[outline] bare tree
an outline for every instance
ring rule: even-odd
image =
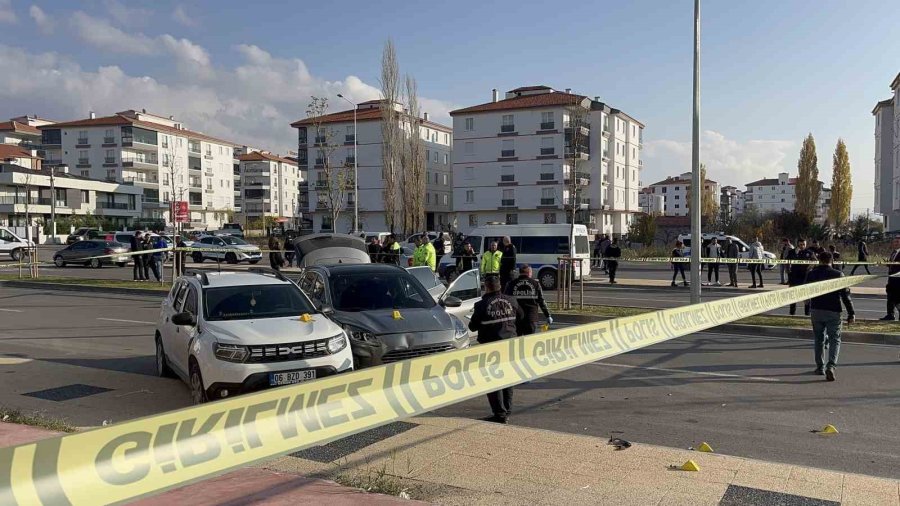
[[[384,201],[385,218],[388,228],[392,233],[401,223],[401,210],[403,206],[403,201],[398,190],[403,187],[400,178],[400,171],[403,148],[400,124],[395,106],[400,100],[400,89],[398,63],[393,41],[389,38],[385,43],[382,56],[381,83],[382,102],[381,106],[382,118],[381,124],[382,136],[382,152],[383,178],[385,182]]]
[[[327,98],[321,98],[313,96],[306,112],[307,116],[311,121],[316,155],[315,168],[319,169],[321,176],[316,181],[316,193],[320,203],[324,204],[331,217],[332,230],[336,231],[339,217],[344,207],[348,189],[352,188],[353,181],[345,163],[335,165],[332,160],[333,155],[338,146],[334,143],[335,131],[325,123],[324,117],[327,113],[328,107]]]
[[[586,152],[587,138],[582,132],[582,128],[588,124],[587,110],[579,104],[569,110],[569,123],[566,127],[565,136],[565,155],[571,162],[567,179],[571,211],[570,218],[572,224],[570,241],[574,241],[574,227],[581,200],[581,194],[584,187],[583,181],[578,170],[578,163],[581,159],[582,155]]]
[[[426,163],[424,146],[421,130],[420,109],[417,93],[417,84],[415,79],[407,74],[405,81],[409,129],[407,136],[406,148],[403,152],[404,156],[403,164],[404,214],[404,233],[409,234],[422,231],[425,225],[425,213],[424,198],[426,183]]]
[[[169,205],[170,220],[172,224],[173,230],[177,230],[178,225],[176,221],[174,210],[174,202],[184,200],[184,195],[187,191],[187,187],[182,179],[184,175],[182,160],[178,155],[176,148],[176,136],[171,135],[165,148],[161,149],[163,173],[167,180],[162,181],[168,189],[168,198],[165,202]]]

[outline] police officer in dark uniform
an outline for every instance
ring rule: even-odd
[[[490,276],[485,279],[485,294],[480,301],[475,303],[474,310],[469,323],[469,329],[474,332],[478,332],[478,343],[488,343],[510,338],[517,336],[517,330],[524,322],[526,316],[516,300],[502,294],[500,281],[497,276]],[[510,415],[513,391],[512,386],[486,394],[494,415],[482,419],[497,423],[506,424]]]
[[[525,315],[524,323],[518,328],[518,335],[529,335],[536,333],[539,311],[543,313],[549,324],[554,322],[544,299],[541,286],[536,280],[532,279],[532,267],[526,264],[519,268],[519,277],[507,283],[504,293],[516,300]]]
[[[810,264],[799,263],[797,264],[790,264],[788,278],[790,287],[800,286],[806,283],[806,278],[810,268]],[[807,244],[804,239],[800,239],[796,247],[788,252],[787,260],[806,262],[815,260],[816,255],[812,250],[807,248]],[[808,317],[810,313],[810,304],[808,300],[804,302],[804,312]],[[789,309],[790,315],[795,315],[796,311],[796,304],[790,304]]]

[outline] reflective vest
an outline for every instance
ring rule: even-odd
[[[436,271],[436,251],[432,243],[426,243],[424,246],[424,263],[421,265],[427,265],[432,271]]]
[[[426,258],[427,254],[424,246],[420,245],[415,248],[413,254],[413,265],[414,267],[418,266],[422,266],[426,265]]]
[[[503,256],[501,251],[498,250],[493,252],[488,251],[483,254],[481,262],[481,275],[492,274],[499,274],[500,270],[500,264],[502,256]]]

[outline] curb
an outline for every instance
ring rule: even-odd
[[[706,330],[705,332],[712,331],[725,334],[786,338],[806,340],[814,340],[812,329],[774,327],[738,324],[726,324]],[[842,331],[841,336],[841,341],[855,343],[900,346],[900,335],[864,332]],[[600,317],[587,315],[559,313],[555,320],[561,323],[578,324],[584,324],[613,319],[609,317]]]
[[[49,290],[112,294],[150,296],[164,296],[168,294],[170,290],[145,289],[110,287],[101,287],[86,285],[72,285],[60,283],[27,281],[16,281],[0,281],[0,286],[14,288],[42,289]]]
[[[600,288],[607,288],[613,290],[620,288],[635,289],[641,289],[649,291],[664,290],[669,290],[673,287],[666,285],[623,284],[619,283],[612,285],[605,281],[585,280],[585,288],[589,288],[593,287]],[[714,287],[703,286],[701,291],[716,293],[727,293],[743,295],[772,291],[778,289],[763,289],[763,290],[744,288]],[[876,299],[885,297],[884,293],[875,294],[865,293],[854,293],[851,287],[852,298],[871,298]],[[672,291],[677,291],[686,288],[680,286]],[[577,289],[577,283],[573,285],[573,294]],[[872,287],[863,287],[866,288],[874,288]]]

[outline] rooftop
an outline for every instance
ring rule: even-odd
[[[774,186],[779,184],[779,178],[766,178],[746,184],[745,186],[749,187],[754,186]],[[794,185],[798,178],[788,178],[788,185]]]
[[[313,125],[317,120],[323,123],[352,123],[354,120],[354,109],[349,109],[324,115],[318,118],[307,117],[291,123],[291,126],[295,128]],[[372,107],[381,104],[385,101],[379,99],[359,103],[356,112],[356,122],[373,121],[379,121],[383,118],[381,107]],[[453,129],[448,126],[419,118],[421,124],[444,132],[451,133]]]
[[[21,133],[33,135],[40,135],[40,130],[37,128],[26,124],[20,123],[16,121],[11,120],[4,122],[0,122],[0,131],[8,132]]]
[[[39,159],[39,157],[32,155],[31,151],[16,145],[8,144],[0,144],[0,162],[9,158],[22,158]]]
[[[873,116],[881,107],[893,107],[893,98],[890,98],[877,102],[875,106],[872,111]]]
[[[114,115],[102,117],[85,119],[46,125],[38,127],[39,130],[47,129],[86,127],[115,126],[133,126],[149,130],[182,136],[193,139],[230,146],[239,146],[233,142],[220,139],[198,132],[182,128],[178,128],[172,127],[158,123],[138,120],[126,116],[122,114],[114,114]]]
[[[668,185],[675,184],[679,184],[684,183],[689,184],[692,182],[690,178],[686,178],[681,176],[670,176],[664,180],[651,184],[650,186]],[[718,184],[717,182],[709,179],[706,179],[704,184]]]
[[[519,93],[533,91],[546,90],[546,93],[527,94],[481,104],[451,111],[450,115],[466,114],[541,107],[570,106],[580,105],[589,98],[581,95],[556,91],[546,86],[530,86],[511,90],[507,93]],[[589,103],[584,105],[589,108]]]
[[[254,151],[244,155],[237,156],[238,161],[271,161],[285,163],[292,165],[298,165],[296,160],[258,151]]]

